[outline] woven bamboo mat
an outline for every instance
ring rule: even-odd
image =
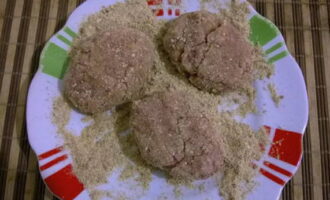
[[[47,189],[39,175],[36,158],[28,143],[25,125],[25,106],[28,86],[38,66],[39,54],[46,40],[63,25],[69,13],[84,0],[0,0],[0,145],[0,200],[21,199],[55,199]],[[330,101],[327,96],[330,92],[330,1],[326,0],[251,0],[251,2],[260,13],[274,22],[281,30],[285,38],[291,53],[295,56],[304,74],[309,95],[310,109],[310,118],[304,139],[304,156],[300,168],[292,180],[286,185],[281,198],[285,200],[300,200],[305,199],[330,200],[330,134],[329,113]]]

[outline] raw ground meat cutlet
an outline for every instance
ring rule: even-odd
[[[70,67],[64,79],[64,92],[66,96],[77,109],[84,113],[91,114],[102,112],[109,109],[114,106],[118,105],[142,96],[142,91],[145,84],[149,79],[154,60],[154,46],[151,40],[143,33],[137,30],[123,27],[110,31],[106,31],[86,39],[74,48],[71,53],[72,54]]]
[[[133,103],[131,122],[132,128],[141,154],[145,161],[151,165],[168,171],[171,176],[186,179],[197,179],[206,178],[212,175],[221,169],[223,165],[223,157],[222,140],[217,132],[217,130],[213,124],[213,119],[205,113],[202,107],[197,105],[193,98],[190,99],[188,94],[176,91],[168,91],[166,92],[158,93]]]
[[[218,93],[224,90],[231,89],[241,88],[252,84],[252,61],[253,49],[251,44],[245,39],[243,35],[238,29],[228,22],[222,20],[216,15],[206,11],[200,11],[184,14],[169,23],[163,39],[163,45],[171,60],[180,72],[187,76],[192,85],[200,89],[214,93]]]

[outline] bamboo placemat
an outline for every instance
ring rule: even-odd
[[[46,40],[62,27],[69,13],[84,0],[0,0],[0,132],[0,200],[21,199],[55,199],[45,186],[39,174],[35,155],[29,145],[25,125],[25,110],[27,90],[30,82],[38,66],[39,55]],[[300,65],[305,78],[309,95],[310,109],[310,117],[303,144],[304,154],[300,168],[292,180],[286,185],[281,198],[285,200],[300,200],[304,199],[330,200],[330,140],[329,113],[330,101],[327,96],[330,92],[330,1],[326,0],[250,0],[254,7],[263,15],[272,21],[279,27],[285,38],[289,49]]]

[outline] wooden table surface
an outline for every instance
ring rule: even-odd
[[[35,155],[28,143],[25,120],[25,110],[27,91],[30,82],[38,66],[38,61],[40,52],[48,38],[62,27],[69,13],[84,0],[0,0],[0,145],[0,200],[21,199],[55,199],[45,186],[39,174]],[[330,0],[250,0],[254,7],[263,15],[274,22],[280,29],[286,40],[289,49],[300,65],[306,81],[310,105],[310,113],[309,122],[303,142],[304,154],[300,168],[294,177],[286,186],[282,193],[282,200],[305,200],[309,199],[320,200],[330,200],[330,138],[329,115],[330,101],[328,97],[330,93]]]

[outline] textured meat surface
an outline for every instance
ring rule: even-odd
[[[251,45],[244,37],[240,31],[227,21],[223,21],[216,15],[206,11],[199,11],[185,14],[170,22],[166,33],[163,39],[163,45],[171,60],[176,66],[181,73],[185,74],[193,85],[200,89],[216,93],[218,93],[226,89],[232,89],[239,88],[251,83],[252,77],[252,60],[253,50]]]
[[[196,179],[207,178],[220,170],[223,164],[223,158],[222,141],[213,123],[212,119],[196,103],[192,103],[193,99],[189,99],[189,95],[182,92],[173,91],[158,93],[133,103],[132,117],[131,122],[134,134],[142,156],[148,163],[158,168],[168,170],[173,177],[178,177],[188,179]]]
[[[74,106],[82,112],[91,114],[104,111],[116,105],[121,104],[141,96],[144,84],[148,81],[153,64],[154,58],[154,49],[152,41],[142,32],[128,28],[118,28],[118,29],[97,34],[87,39],[73,49],[72,54],[70,67],[64,79],[64,93]]]

